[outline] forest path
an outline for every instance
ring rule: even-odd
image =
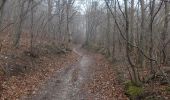
[[[74,64],[68,66],[55,73],[54,76],[50,78],[44,86],[40,89],[38,93],[33,96],[28,99],[30,100],[83,100],[87,98],[86,95],[86,94],[81,88],[86,82],[90,76],[89,69],[89,67],[93,65],[94,61],[90,56],[83,53],[82,52],[81,50],[74,49],[74,53],[75,52],[81,56],[81,57],[78,62],[77,62]]]

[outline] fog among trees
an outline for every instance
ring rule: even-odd
[[[154,92],[155,87],[162,87],[154,84],[163,84],[169,88],[170,80],[170,30],[170,0],[0,0],[0,54],[2,61],[0,68],[0,76],[7,76],[11,76],[11,68],[15,70],[15,67],[11,67],[11,61],[14,63],[18,56],[23,54],[20,52],[25,52],[32,57],[28,62],[30,62],[28,69],[32,69],[37,70],[36,65],[34,61],[34,57],[41,57],[40,54],[44,54],[48,52],[52,53],[62,54],[66,54],[69,52],[75,52],[77,47],[88,50],[89,52],[101,54],[113,65],[113,69],[115,69],[116,75],[120,81],[120,84],[124,84],[129,80],[135,86],[145,88],[149,85],[151,91]],[[129,96],[133,100],[144,100],[142,99],[138,99],[138,94],[134,96]],[[9,60],[4,61],[5,57]],[[43,52],[42,50],[46,50],[47,52]],[[17,69],[15,73],[19,73]],[[25,70],[28,68],[24,66]],[[120,67],[114,67],[115,65]],[[23,67],[21,69],[23,72]]]

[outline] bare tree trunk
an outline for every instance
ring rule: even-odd
[[[1,30],[1,26],[3,18],[3,12],[4,6],[6,2],[6,0],[0,0],[0,28]]]
[[[34,0],[31,0],[31,30],[30,31],[31,37],[30,44],[31,42],[30,48],[31,53],[32,52],[33,44],[33,34],[34,20],[34,15],[33,4]]]
[[[149,24],[150,30],[150,41],[149,54],[150,58],[153,58],[153,45],[154,47],[153,42],[153,28],[154,16],[155,2],[155,0],[151,1],[153,0],[150,0],[150,17],[151,15],[150,22],[150,26]],[[155,73],[153,66],[153,62],[151,59],[150,61],[151,73]]]
[[[0,3],[0,11],[2,11],[6,1],[8,0],[1,0]]]
[[[134,11],[135,13],[134,4],[134,0],[131,0],[131,6],[130,19],[130,28],[131,40],[134,45],[136,45],[135,41],[136,35],[134,31]]]
[[[144,0],[140,0],[141,10],[141,31],[140,36],[139,47],[144,50],[145,53],[144,46],[144,41],[145,27],[145,1]],[[139,61],[140,67],[143,67],[144,62],[144,58],[142,54],[140,52],[139,57]]]
[[[68,48],[68,46],[71,41],[70,37],[71,37],[70,31],[69,28],[69,10],[70,6],[69,1],[71,0],[68,0],[66,6],[67,8],[66,9],[67,23],[66,28],[67,26],[66,30],[67,30],[66,38],[67,42],[66,40],[67,44],[66,42],[67,46]]]
[[[163,31],[161,35],[161,40],[162,44],[160,45],[162,45],[161,50],[161,63],[164,64],[166,63],[166,58],[167,60],[166,53],[166,48],[167,44],[166,46],[167,37],[166,39],[168,30],[169,16],[169,11],[170,13],[169,9],[169,5],[170,6],[168,2],[166,1],[164,1],[165,7],[164,8],[165,12],[165,16],[164,25]]]
[[[31,5],[28,4],[26,9],[24,12],[25,5],[27,1],[23,1],[25,0],[17,2],[19,3],[18,11],[19,15],[18,13],[19,17],[17,18],[17,22],[15,26],[15,31],[13,43],[13,46],[17,48],[19,47],[20,39],[22,31],[23,24],[24,20],[25,17],[28,12],[29,6]]]
[[[58,8],[58,14],[59,12],[58,18],[59,22],[57,23],[59,23],[58,28],[59,33],[58,31],[59,36],[58,34],[58,41],[60,46],[62,41],[62,35],[61,37],[62,33],[61,29],[62,19],[62,15],[61,2],[62,1],[58,0],[58,4],[57,2],[58,6],[57,4]]]
[[[117,33],[116,29],[116,25],[115,22],[116,24],[116,19],[113,20],[115,20],[114,25],[113,39],[113,43],[112,54],[112,59],[114,62],[115,58],[115,51],[116,47],[115,49],[116,43],[114,42],[116,42],[115,38],[116,40],[115,35]],[[116,0],[114,0],[113,4],[114,2],[114,11],[115,17],[117,17],[117,13],[116,12],[117,8],[117,4]],[[120,50],[121,52],[121,45],[119,45]]]
[[[48,17],[47,28],[47,32],[50,36],[51,34],[51,26],[52,28],[51,24],[52,10],[52,0],[48,0]]]
[[[126,42],[126,55],[129,63],[131,67],[132,71],[133,78],[132,79],[134,80],[132,80],[136,85],[140,85],[140,81],[138,80],[141,80],[137,78],[140,78],[138,76],[137,69],[134,67],[136,67],[132,62],[130,57],[130,53],[129,50],[130,52],[130,47],[129,42]],[[127,41],[131,40],[129,38],[129,23],[128,12],[128,8],[127,4],[129,4],[127,2],[129,1],[125,0],[124,0],[125,8],[125,16],[126,20],[125,18],[126,23],[126,27],[125,31],[126,33],[126,37]]]
[[[107,10],[107,24],[106,37],[106,42],[107,40],[106,47],[107,51],[106,55],[109,56],[110,56],[110,13],[108,8]]]
[[[19,9],[18,7],[19,11],[19,18],[17,18],[18,20],[15,26],[15,32],[14,37],[13,46],[17,48],[19,46],[20,38],[22,30],[23,18],[23,12],[24,6],[24,2],[20,1],[19,4]]]

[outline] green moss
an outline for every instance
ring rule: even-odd
[[[129,88],[127,90],[127,94],[128,94],[133,97],[139,96],[144,93],[142,92],[144,91],[142,87],[133,86],[129,86]]]
[[[135,98],[142,95],[144,93],[144,89],[142,87],[136,86],[133,82],[129,81],[127,81],[126,83],[125,81],[125,86],[126,94],[131,98]]]

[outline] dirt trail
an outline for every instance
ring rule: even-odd
[[[77,63],[71,65],[66,67],[66,68],[59,70],[61,71],[56,72],[56,74],[48,80],[46,84],[43,86],[42,87],[37,94],[28,98],[25,99],[28,100],[85,100],[86,98],[86,94],[81,88],[82,86],[89,77],[90,76],[88,72],[89,68],[94,62],[91,57],[87,55],[82,53],[82,52],[75,49],[74,48],[74,52],[75,52],[81,56],[81,57]]]

